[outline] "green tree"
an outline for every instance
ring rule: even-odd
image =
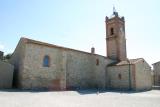
[[[7,61],[11,58],[12,54],[10,53],[6,55],[4,55],[3,60],[6,61]]]

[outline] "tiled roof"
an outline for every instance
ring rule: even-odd
[[[135,64],[140,61],[145,60],[142,58],[139,58],[135,59],[130,59],[118,62],[117,64],[117,62],[115,63],[110,64],[109,66],[118,66],[131,64]]]
[[[69,48],[56,45],[43,42],[35,40],[34,40],[27,38],[22,37],[21,40],[25,42],[23,43],[30,43],[40,45],[49,47],[62,49],[67,50],[79,52],[86,54],[93,55],[95,55],[107,58],[108,59],[107,57],[101,55],[89,53],[89,52],[82,51],[74,49]]]

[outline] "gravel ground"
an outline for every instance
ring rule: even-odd
[[[49,92],[28,91],[24,91],[8,90],[0,90],[0,107],[160,107],[160,90],[155,90],[143,92],[136,93],[132,92],[117,92],[103,91],[97,92],[96,90],[92,90],[72,91]]]

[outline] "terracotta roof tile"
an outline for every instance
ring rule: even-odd
[[[141,58],[138,58],[136,59],[130,59],[118,62],[113,63],[108,66],[118,66],[131,64],[135,64],[140,61],[145,59]]]

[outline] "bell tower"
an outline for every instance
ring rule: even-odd
[[[119,17],[118,12],[117,13],[114,9],[113,14],[109,19],[106,15],[105,21],[106,25],[106,40],[107,50],[106,54],[107,52],[107,57],[108,57],[115,60],[120,61],[125,60],[127,59],[126,46],[125,30],[125,21],[124,17]]]

